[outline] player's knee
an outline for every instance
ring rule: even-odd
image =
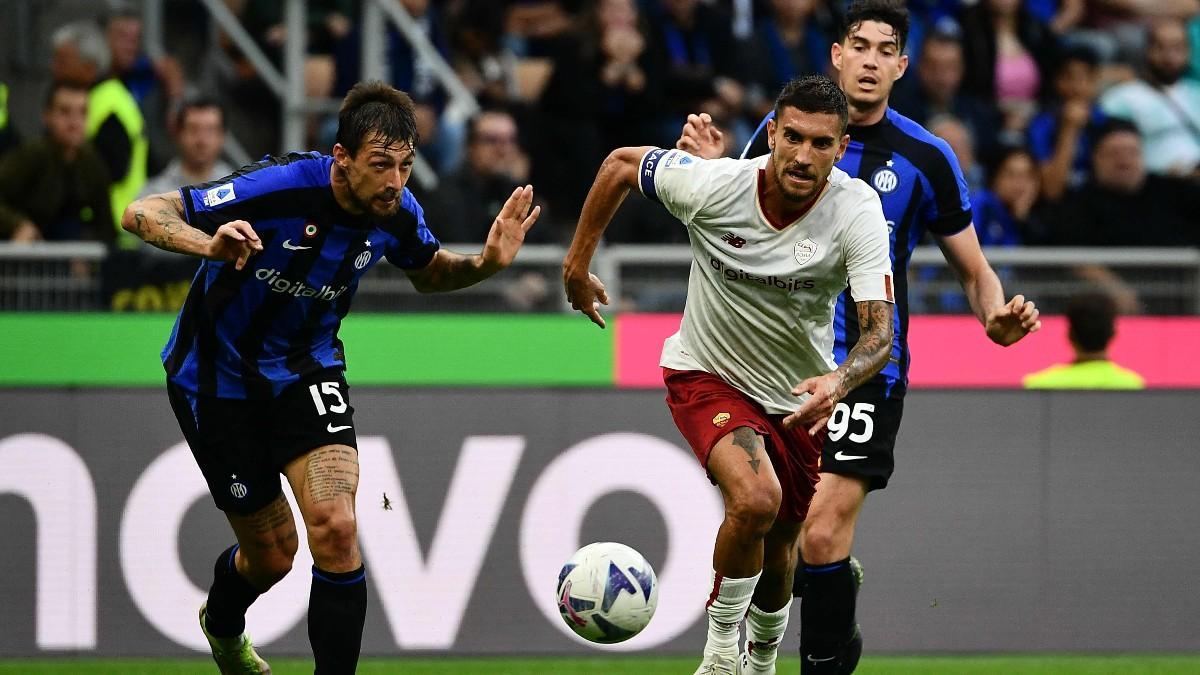
[[[339,510],[324,514],[314,519],[308,527],[308,533],[314,556],[337,559],[346,556],[356,549],[357,541],[357,532],[356,521],[352,512],[343,512]]]
[[[775,484],[760,486],[756,489],[744,492],[733,499],[727,510],[727,517],[737,528],[759,536],[765,536],[774,522],[780,506],[782,495],[780,487]]]
[[[843,556],[840,551],[842,538],[833,523],[823,522],[816,522],[806,527],[803,534],[802,547],[805,562],[809,564],[825,564],[839,560],[848,555],[848,550]]]
[[[247,576],[252,584],[261,590],[272,586],[284,578],[291,571],[296,550],[295,543],[289,549],[281,546],[272,547],[252,556],[247,556]]]

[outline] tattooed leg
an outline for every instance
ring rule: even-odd
[[[355,449],[342,445],[330,445],[316,449],[292,461],[284,469],[303,516],[313,557],[318,567],[331,572],[343,572],[357,569],[361,563],[356,531],[355,500],[359,477],[358,455]]]
[[[714,568],[718,574],[731,578],[751,577],[762,571],[764,556],[764,539],[776,518],[782,496],[781,488],[766,450],[763,437],[749,427],[739,427],[723,437],[710,452],[707,468],[721,489],[725,507],[725,516],[718,533],[714,554]]]
[[[298,548],[298,537],[293,516],[287,500],[282,493],[265,507],[254,513],[246,516],[226,514],[238,540],[239,548],[236,558],[237,569],[253,585],[260,590],[265,590],[283,578],[291,568],[292,561]]]

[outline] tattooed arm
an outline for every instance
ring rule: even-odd
[[[240,219],[222,224],[212,236],[190,225],[184,220],[185,212],[181,196],[178,192],[169,192],[145,197],[130,204],[123,213],[121,224],[124,229],[135,234],[148,243],[165,250],[203,257],[215,260],[235,261],[237,269],[242,269],[250,255],[262,249],[261,241],[249,223]]]
[[[850,391],[868,380],[885,366],[890,355],[893,338],[893,304],[882,300],[856,302],[860,326],[860,337],[843,362],[835,371],[821,376],[809,378],[797,385],[792,391],[793,395],[811,394],[798,410],[782,420],[785,427],[814,422],[809,431],[814,435],[824,426],[837,403]]]
[[[531,208],[534,193],[531,185],[516,189],[501,208],[490,229],[482,251],[474,255],[462,255],[440,248],[429,263],[422,269],[405,271],[415,289],[422,293],[451,291],[473,285],[508,267],[512,262],[523,244],[525,235],[540,215],[541,206]]]

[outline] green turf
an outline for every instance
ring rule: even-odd
[[[1192,675],[1200,672],[1200,654],[1190,655],[1067,655],[898,657],[866,656],[856,672],[860,675],[1100,675],[1136,673],[1140,675]],[[395,674],[400,675],[691,675],[696,665],[695,658],[528,658],[462,659],[440,658],[410,659],[364,659],[358,670],[361,675]],[[107,659],[71,659],[0,660],[0,675],[211,675],[216,669],[207,659]],[[271,659],[274,675],[298,675],[312,672],[310,661],[294,659]],[[779,668],[780,675],[798,674],[799,666],[796,658],[783,658]]]

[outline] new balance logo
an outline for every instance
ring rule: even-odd
[[[283,248],[296,251],[301,250],[306,250],[311,249],[311,246],[294,245],[290,243],[290,239],[286,239],[282,244]]]
[[[724,241],[733,247],[740,249],[747,243],[744,238],[737,236],[732,233],[727,233],[722,237],[722,241]]]

